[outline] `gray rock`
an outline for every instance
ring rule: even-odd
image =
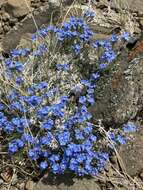
[[[39,28],[43,25],[48,25],[51,20],[51,15],[53,12],[53,22],[56,22],[60,14],[60,10],[56,7],[50,7],[46,6],[46,8],[37,15],[34,15],[35,23],[36,21],[36,27],[35,25],[32,18],[31,17],[29,18],[24,19],[21,26],[18,26],[18,24],[15,28],[18,30],[13,29],[8,33],[7,34],[3,39],[2,43],[2,47],[4,52],[8,53],[13,49],[19,44],[20,40],[25,33],[31,33],[31,34],[36,32],[37,31],[37,27]],[[13,40],[14,39],[16,40]]]
[[[109,6],[112,8],[118,9],[119,10],[124,10],[122,9],[133,11],[131,12],[136,12],[143,13],[143,1],[141,0],[111,0],[110,2],[107,0],[103,0],[101,1],[102,2],[98,1],[104,5]]]
[[[62,180],[58,178],[60,178],[59,176],[57,179],[57,184],[55,180],[55,184],[51,184],[47,182],[47,183],[42,182],[42,180],[38,182],[39,183],[34,186],[34,190],[89,190],[87,189],[92,190],[101,190],[100,186],[95,182],[94,178],[92,179],[85,179],[87,178],[82,179],[78,179],[74,178],[72,180],[73,180],[71,183],[71,178],[70,177],[65,175]],[[46,181],[46,180],[47,179],[43,180]]]
[[[127,173],[131,176],[135,176],[139,174],[142,176],[139,177],[143,177],[143,173],[141,174],[141,173],[143,170],[143,126],[142,124],[139,131],[133,135],[132,140],[131,140],[125,145],[120,147],[119,154],[121,157]]]
[[[17,18],[27,15],[30,11],[30,2],[29,0],[25,1],[26,0],[19,0],[21,1],[17,0],[8,0],[5,7],[6,11],[11,15]]]
[[[19,41],[18,47],[24,48],[28,48],[31,49],[32,47],[32,42],[31,37],[32,39],[32,34],[28,33],[25,33],[25,34],[21,36],[20,43]]]

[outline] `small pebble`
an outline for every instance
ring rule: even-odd
[[[140,179],[143,180],[143,173],[142,171],[139,175]]]
[[[13,174],[12,183],[12,185],[15,185],[18,181],[17,175],[15,174]]]
[[[9,14],[5,12],[2,17],[2,19],[4,22],[9,20],[10,19],[10,15]]]
[[[112,164],[116,164],[117,163],[117,159],[116,156],[112,156],[110,157],[110,161]]]
[[[18,187],[20,190],[25,190],[25,183],[20,183]]]
[[[34,190],[34,182],[29,180],[29,182],[28,180],[25,186],[25,189],[28,190]]]
[[[3,179],[0,179],[0,184],[1,186],[4,182]]]
[[[11,26],[12,25],[15,25],[18,21],[18,19],[16,18],[11,18],[9,22]]]
[[[5,25],[4,26],[3,28],[5,32],[8,32],[10,30],[9,26]]]

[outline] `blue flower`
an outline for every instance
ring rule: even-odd
[[[44,118],[42,117],[49,115],[47,114],[51,111],[51,107],[50,106],[47,106],[43,107],[37,111],[37,114],[38,118]]]
[[[45,150],[41,150],[41,152],[40,156],[46,158],[48,158],[50,154],[50,151]]]
[[[116,135],[112,132],[108,132],[108,138],[113,141],[117,140],[116,139]]]
[[[45,93],[44,96],[46,98],[53,97],[59,90],[57,86],[56,88],[54,88]]]
[[[116,42],[120,39],[119,38],[116,34],[112,34],[111,36],[111,40],[112,42]]]
[[[28,124],[28,123],[27,119],[15,117],[13,118],[12,119],[13,126],[14,124],[16,127],[16,131],[19,133],[23,133],[25,127],[26,128]]]
[[[36,161],[39,157],[38,152],[37,153],[36,149],[29,149],[28,154],[31,159],[32,160]]]
[[[95,101],[94,94],[87,94],[86,98],[87,96],[87,101],[92,105],[96,104],[95,103]]]
[[[12,110],[16,110],[21,112],[24,113],[26,112],[26,110],[22,104],[20,102],[16,101],[14,102],[8,107]]]
[[[13,49],[10,53],[12,57],[17,57],[21,55],[21,52],[19,50],[15,49]]]
[[[105,69],[107,66],[107,64],[102,63],[100,64],[99,65],[100,70],[101,69]]]
[[[92,150],[93,145],[91,141],[91,140],[88,139],[84,141],[82,145],[82,150],[89,152]]]
[[[73,150],[71,147],[69,147],[65,149],[65,155],[69,157],[70,156],[72,156]]]
[[[105,51],[102,56],[101,59],[101,60],[106,61],[109,63],[111,63],[115,60],[116,56],[117,56],[113,50],[109,50],[111,51]]]
[[[18,139],[16,141],[18,148],[23,148],[24,146],[24,142],[22,140]]]
[[[88,18],[94,18],[95,16],[95,12],[94,12],[90,10],[86,10],[84,13],[84,16]]]
[[[123,145],[124,144],[126,144],[126,140],[125,137],[124,137],[121,135],[117,135],[116,139],[117,141],[118,142]]]
[[[129,123],[123,125],[123,130],[125,133],[136,132],[137,128],[135,124],[131,122],[127,122]]]
[[[70,161],[70,165],[69,166],[70,170],[75,171],[77,171],[78,165],[78,163],[76,159],[74,158],[73,157]]]
[[[128,32],[123,32],[121,36],[122,38],[123,39],[127,41],[129,41],[130,37]]]
[[[3,103],[0,103],[0,111],[3,111],[6,107]]]
[[[80,83],[85,86],[88,87],[92,86],[91,85],[90,81],[88,80],[81,80]]]
[[[91,134],[89,138],[90,141],[92,142],[96,142],[97,138],[96,136]]]
[[[64,104],[68,102],[69,100],[68,96],[67,96],[63,95],[65,96],[61,96],[60,100],[61,98],[61,104]]]
[[[22,126],[25,127],[26,126],[28,122],[27,119],[17,117],[13,117],[12,119],[12,123],[16,126],[20,126],[18,127]]]
[[[17,152],[18,148],[17,143],[14,141],[10,143],[9,142],[8,151],[13,154]]]
[[[51,144],[53,139],[53,136],[49,131],[47,135],[40,138],[40,141],[41,145],[50,145]]]
[[[82,43],[83,42],[88,41],[92,35],[93,34],[89,32],[91,31],[87,31],[83,34],[82,34],[79,36]]]
[[[34,84],[28,88],[29,93],[31,90],[32,94],[36,91],[43,90],[47,88],[48,87],[48,83],[44,81],[37,84]]]
[[[24,67],[22,63],[18,61],[16,62],[15,63],[14,67],[16,71],[21,72],[23,71]]]
[[[12,61],[9,57],[9,59],[6,59],[5,63],[6,67],[10,69],[14,67],[13,59]]]
[[[58,174],[60,173],[61,169],[60,170],[60,165],[58,164],[54,164],[53,163],[52,168],[53,173]]]
[[[20,120],[17,116],[16,118],[12,118],[12,123],[17,126],[20,126]]]
[[[9,134],[11,134],[14,130],[14,125],[12,123],[8,122],[4,124],[4,130]]]
[[[40,82],[37,86],[38,90],[40,90],[44,89],[48,87],[48,83],[46,82]]]
[[[40,169],[43,170],[47,169],[48,165],[49,164],[45,161],[41,162],[40,163]]]
[[[91,88],[87,89],[87,94],[90,95],[94,95],[94,90],[95,92],[94,88]]]
[[[61,110],[64,106],[64,104],[62,103],[58,103],[60,104],[56,104],[52,105],[52,108],[51,108],[54,116],[61,117],[65,116],[64,115],[64,111],[63,113]]]
[[[68,159],[67,158],[63,158],[61,162],[60,163],[60,172],[63,173],[64,173],[64,172],[68,167]]]
[[[4,128],[7,124],[8,120],[6,116],[4,116],[4,114],[0,112],[0,128]]]
[[[61,146],[64,146],[69,143],[70,139],[70,133],[67,131],[64,132],[57,135],[58,140]]]
[[[84,104],[86,103],[86,97],[85,96],[81,96],[79,99],[79,103]]]
[[[40,96],[32,95],[34,96],[27,97],[26,100],[27,103],[32,106],[36,106],[41,104],[42,102],[42,98]]]
[[[78,140],[83,140],[84,139],[83,132],[78,129],[76,129],[75,132],[75,138]]]
[[[72,46],[73,49],[76,55],[80,54],[81,50],[81,48],[80,44],[76,44]]]
[[[33,144],[34,143],[34,139],[30,134],[24,133],[21,138],[23,142],[27,142]]]
[[[60,155],[56,154],[54,154],[49,157],[49,161],[53,163],[54,165],[54,163],[59,161],[60,159]]]
[[[2,112],[0,112],[0,118],[1,120],[4,116],[4,113]]]
[[[29,48],[25,48],[21,49],[13,49],[10,53],[13,58],[15,58],[21,56],[27,56],[29,54],[30,50]]]
[[[16,84],[21,85],[23,82],[23,78],[19,76],[17,77],[16,78]]]
[[[88,126],[84,128],[84,133],[88,135],[92,133],[93,130],[93,126],[91,125]]]
[[[12,101],[19,97],[19,93],[15,90],[13,90],[7,95],[7,99],[10,101]]]
[[[95,74],[94,72],[91,76],[91,79],[94,80],[95,80],[99,79],[100,75],[97,71]]]
[[[28,95],[34,95],[35,91],[35,90],[33,86],[31,86],[27,88],[27,91]]]
[[[54,125],[54,121],[52,119],[48,119],[47,121],[43,123],[41,127],[46,130],[51,130],[52,129]]]
[[[92,116],[88,111],[86,106],[82,106],[80,110],[82,115],[85,119],[91,119],[92,117]]]
[[[110,41],[108,40],[104,40],[103,44],[103,48],[107,51],[111,51],[112,50],[112,46]]]

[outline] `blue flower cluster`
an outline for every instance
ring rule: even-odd
[[[68,50],[75,53],[77,55],[79,55],[84,46],[84,44],[88,42],[91,38],[93,35],[93,33],[89,26],[86,23],[86,22],[83,17],[79,18],[77,18],[73,16],[74,17],[70,17],[69,21],[65,22],[61,24],[61,27],[48,26],[47,28],[44,28],[40,30],[35,34],[33,36],[33,41],[37,40],[38,39],[36,38],[41,39],[45,38],[48,34],[52,34],[56,35],[58,41],[61,43],[62,48],[63,50],[65,46],[68,47]],[[37,49],[34,53],[34,55],[41,55],[41,52],[39,47],[38,45],[38,51]],[[90,12],[86,12],[86,15],[87,13],[89,17]],[[42,51],[44,51],[44,48],[42,48]]]
[[[112,145],[109,145],[112,149],[114,147],[112,146],[113,144],[116,145],[118,144],[121,145],[127,144],[126,143],[128,139],[128,134],[132,133],[137,131],[137,127],[134,123],[130,122],[129,122],[125,124],[124,123],[121,129],[123,130],[121,131],[118,130],[114,131],[116,130],[112,131],[108,131],[107,135],[108,137],[112,142]]]
[[[29,95],[23,96],[18,92],[12,93],[10,98],[8,107],[1,103],[0,122],[1,129],[8,135],[12,136],[16,133],[19,138],[15,138],[10,142],[8,147],[9,153],[13,154],[17,153],[20,149],[25,148],[29,145],[28,156],[31,160],[38,162],[40,159],[39,166],[42,170],[48,168],[53,172],[57,174],[61,174],[68,170],[72,171],[79,175],[97,175],[99,171],[103,169],[108,159],[108,153],[105,151],[98,151],[93,147],[97,141],[97,136],[93,133],[94,127],[90,120],[92,116],[88,111],[86,106],[86,102],[93,104],[93,94],[90,82],[87,89],[88,93],[84,100],[83,96],[80,97],[79,100],[80,105],[74,113],[62,123],[62,126],[57,126],[56,121],[64,119],[64,108],[68,108],[68,104],[70,100],[70,98],[66,96],[61,96],[59,102],[51,105],[43,102],[49,98],[45,96],[47,92],[46,90],[48,84],[44,83],[40,83],[31,87],[33,91]],[[38,89],[42,90],[40,96],[35,95]],[[9,111],[11,113],[11,117],[6,116]],[[82,84],[87,85],[87,81],[82,81]],[[15,111],[19,115],[15,117]],[[34,123],[31,117],[34,115]],[[39,135],[37,137],[36,135],[38,131]],[[23,117],[25,113],[26,117]]]
[[[65,91],[61,92],[57,85],[44,80],[39,80],[37,79],[31,83],[25,79],[25,64],[17,58],[23,58],[32,54],[33,57],[41,56],[49,51],[46,45],[43,43],[39,45],[36,50],[32,51],[28,49],[16,50],[16,49],[11,52],[11,57],[4,61],[5,67],[4,75],[6,79],[8,78],[10,84],[10,88],[7,93],[0,102],[0,130],[11,140],[8,145],[8,152],[13,155],[17,155],[20,150],[22,150],[25,157],[36,163],[42,171],[46,169],[56,174],[61,174],[67,171],[71,171],[80,176],[87,175],[97,175],[100,171],[104,169],[106,163],[109,158],[109,143],[103,146],[102,141],[103,137],[92,122],[92,114],[88,112],[88,107],[95,104],[94,94],[96,86],[96,82],[100,77],[100,71],[104,69],[116,59],[116,55],[112,48],[112,43],[117,41],[119,37],[114,35],[109,41],[97,41],[91,44],[91,47],[95,49],[102,47],[104,51],[100,58],[99,68],[97,71],[93,71],[88,78],[81,79],[79,80],[80,88],[76,83],[74,88],[75,94],[81,92],[75,102],[70,95],[70,93],[73,89],[69,89],[69,93],[65,95]],[[77,56],[83,51],[84,44],[89,42],[93,34],[83,18],[71,17],[68,22],[64,22],[60,28],[52,26],[39,30],[37,34],[33,35],[33,41],[37,40],[37,38],[45,38],[50,33],[54,33],[59,43],[64,43],[70,40],[70,47]],[[70,74],[70,65],[66,63],[65,64],[57,63],[55,67],[51,68],[56,72],[66,72]],[[111,140],[124,144],[124,139],[120,134],[116,135],[112,131],[109,135]],[[124,125],[123,130],[126,134],[129,131],[135,131],[135,126],[131,124],[129,125]],[[89,18],[94,17],[93,13],[86,11],[85,16]],[[126,40],[129,36],[125,32],[122,37]],[[27,150],[27,154],[25,153],[25,149]],[[61,79],[59,83],[63,80]]]

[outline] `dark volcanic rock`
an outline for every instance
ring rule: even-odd
[[[111,73],[110,71],[110,76],[106,75],[104,75],[98,83],[97,85],[98,87],[96,91],[97,97],[96,96],[97,101],[95,106],[91,107],[90,110],[94,115],[95,120],[96,119],[102,119],[104,122],[112,125],[121,124],[131,119],[133,119],[142,108],[143,106],[143,59],[141,56],[129,62],[127,56],[128,58],[128,54],[124,51],[119,57],[115,63],[115,67]]]

